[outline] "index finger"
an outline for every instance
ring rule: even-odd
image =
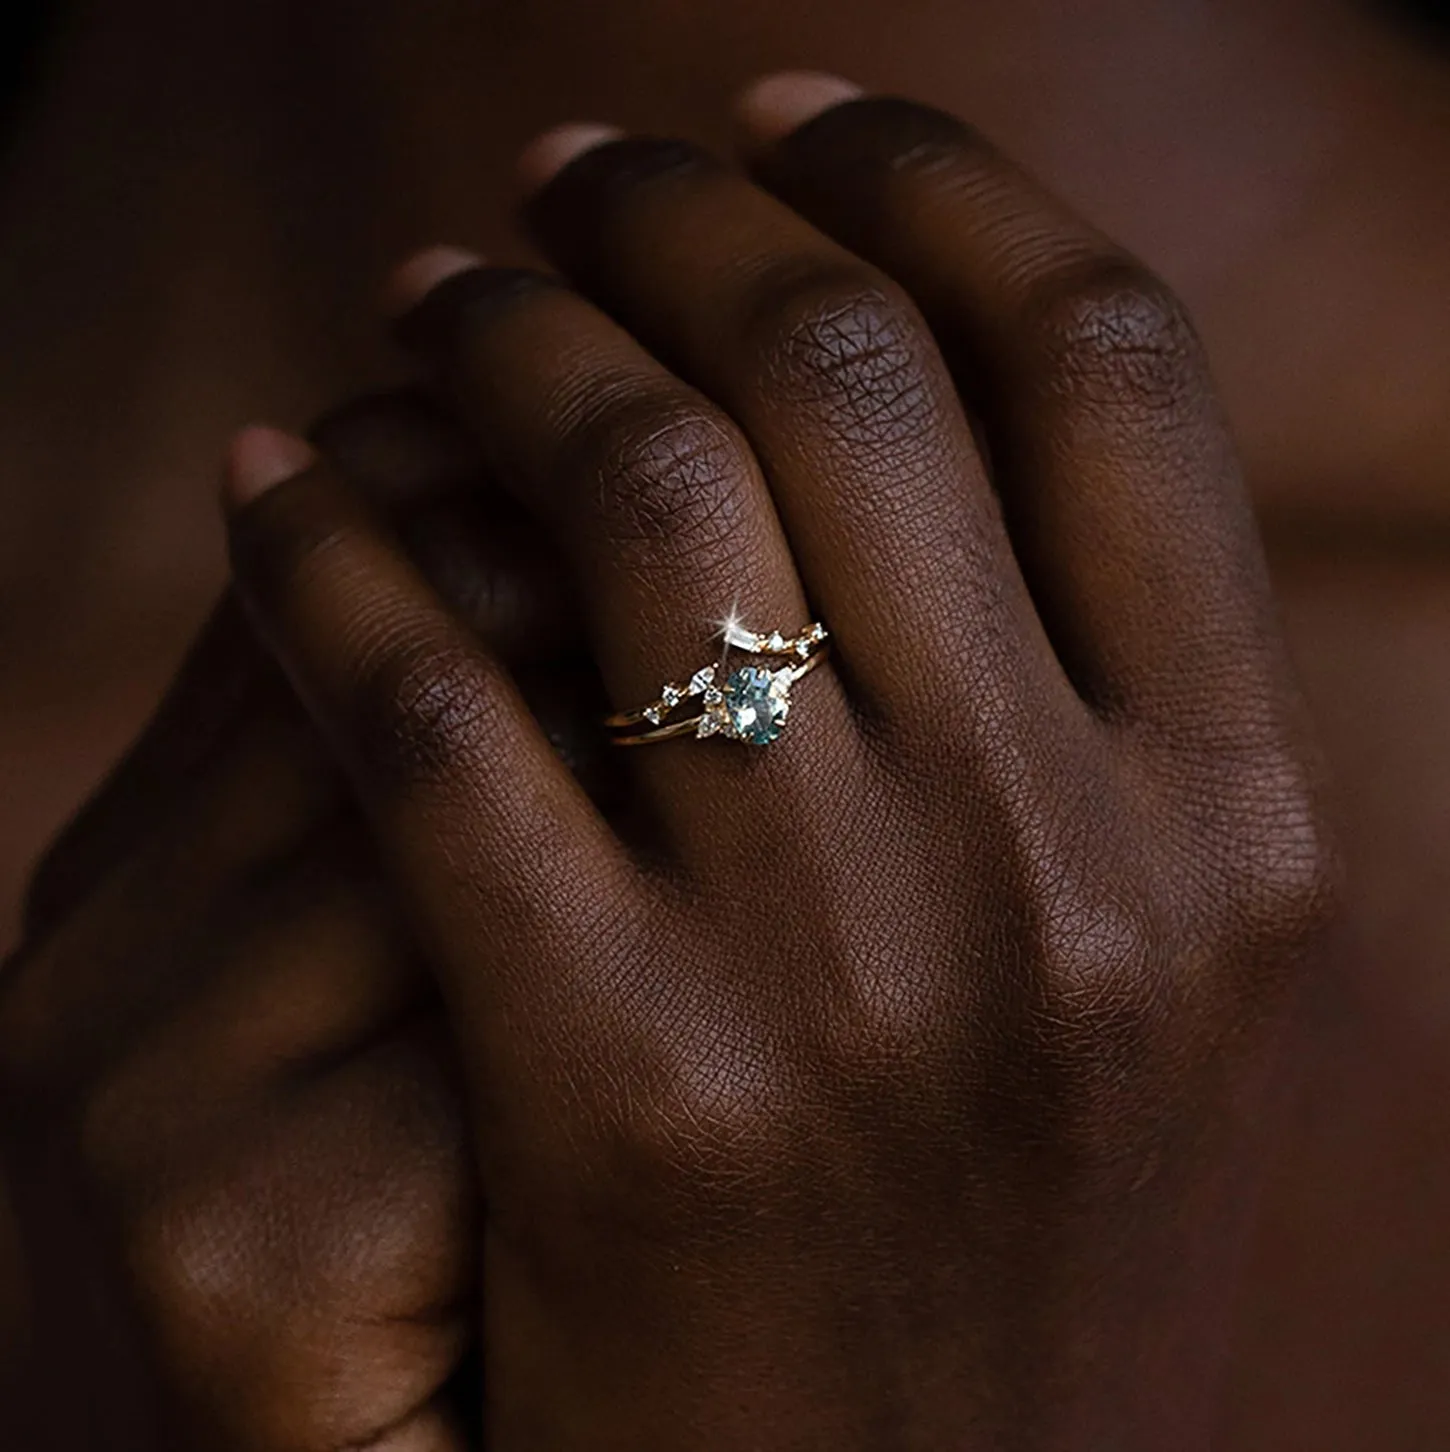
[[[470,1047],[470,1070],[512,1084],[540,1083],[575,1046],[593,1011],[578,997],[592,967],[579,943],[622,940],[638,878],[623,846],[560,761],[498,658],[446,608],[377,519],[325,462],[299,441],[271,430],[247,430],[235,443],[226,494],[231,551],[239,592],[353,782]]]

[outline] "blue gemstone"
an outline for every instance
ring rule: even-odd
[[[747,666],[736,670],[730,675],[724,690],[724,706],[730,725],[730,734],[752,745],[768,745],[780,736],[789,707],[789,673],[775,673],[757,666]]]

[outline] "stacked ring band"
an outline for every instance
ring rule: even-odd
[[[605,722],[613,743],[621,747],[651,744],[689,735],[701,738],[715,736],[763,747],[779,738],[791,709],[791,687],[823,661],[828,651],[828,632],[821,623],[813,623],[791,637],[776,631],[758,635],[733,622],[724,628],[725,654],[719,662],[699,668],[684,684],[667,683],[654,703],[608,717]],[[730,648],[765,659],[766,663],[741,665],[728,673],[724,665]]]

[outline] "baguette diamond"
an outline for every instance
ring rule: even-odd
[[[809,624],[791,637],[776,629],[763,634],[748,630],[734,616],[722,625],[726,648],[718,661],[696,670],[683,685],[674,681],[661,688],[659,698],[644,707],[615,713],[604,722],[615,745],[636,746],[675,739],[688,734],[700,737],[716,736],[762,747],[780,738],[790,711],[792,686],[826,660],[828,632],[821,623]],[[754,664],[742,664],[731,671],[726,663],[732,647],[758,658]]]

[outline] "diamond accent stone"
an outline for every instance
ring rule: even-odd
[[[803,659],[807,658],[811,652],[813,642],[808,638],[803,638],[796,641],[794,645],[795,654]]]
[[[679,687],[672,684],[665,686],[661,693],[661,702],[667,708],[674,708],[682,700],[683,693]]]
[[[721,723],[716,715],[707,712],[699,718],[696,729],[696,738],[705,738],[721,732]]]
[[[718,688],[711,686],[704,691],[704,701],[707,706],[712,706],[719,705],[724,700],[722,693]]]
[[[643,709],[642,714],[645,719],[656,725],[660,723],[663,715],[663,711],[659,705],[652,705]]]
[[[785,651],[786,647],[785,641],[779,631],[774,631],[764,642],[763,649],[770,653],[781,653]]]
[[[737,739],[752,745],[766,745],[780,737],[789,708],[790,671],[772,672],[759,667],[749,666],[735,670],[727,681],[723,702],[728,721],[729,734]]]
[[[691,678],[686,692],[691,696],[702,695],[715,679],[715,666],[712,664],[697,671]]]

